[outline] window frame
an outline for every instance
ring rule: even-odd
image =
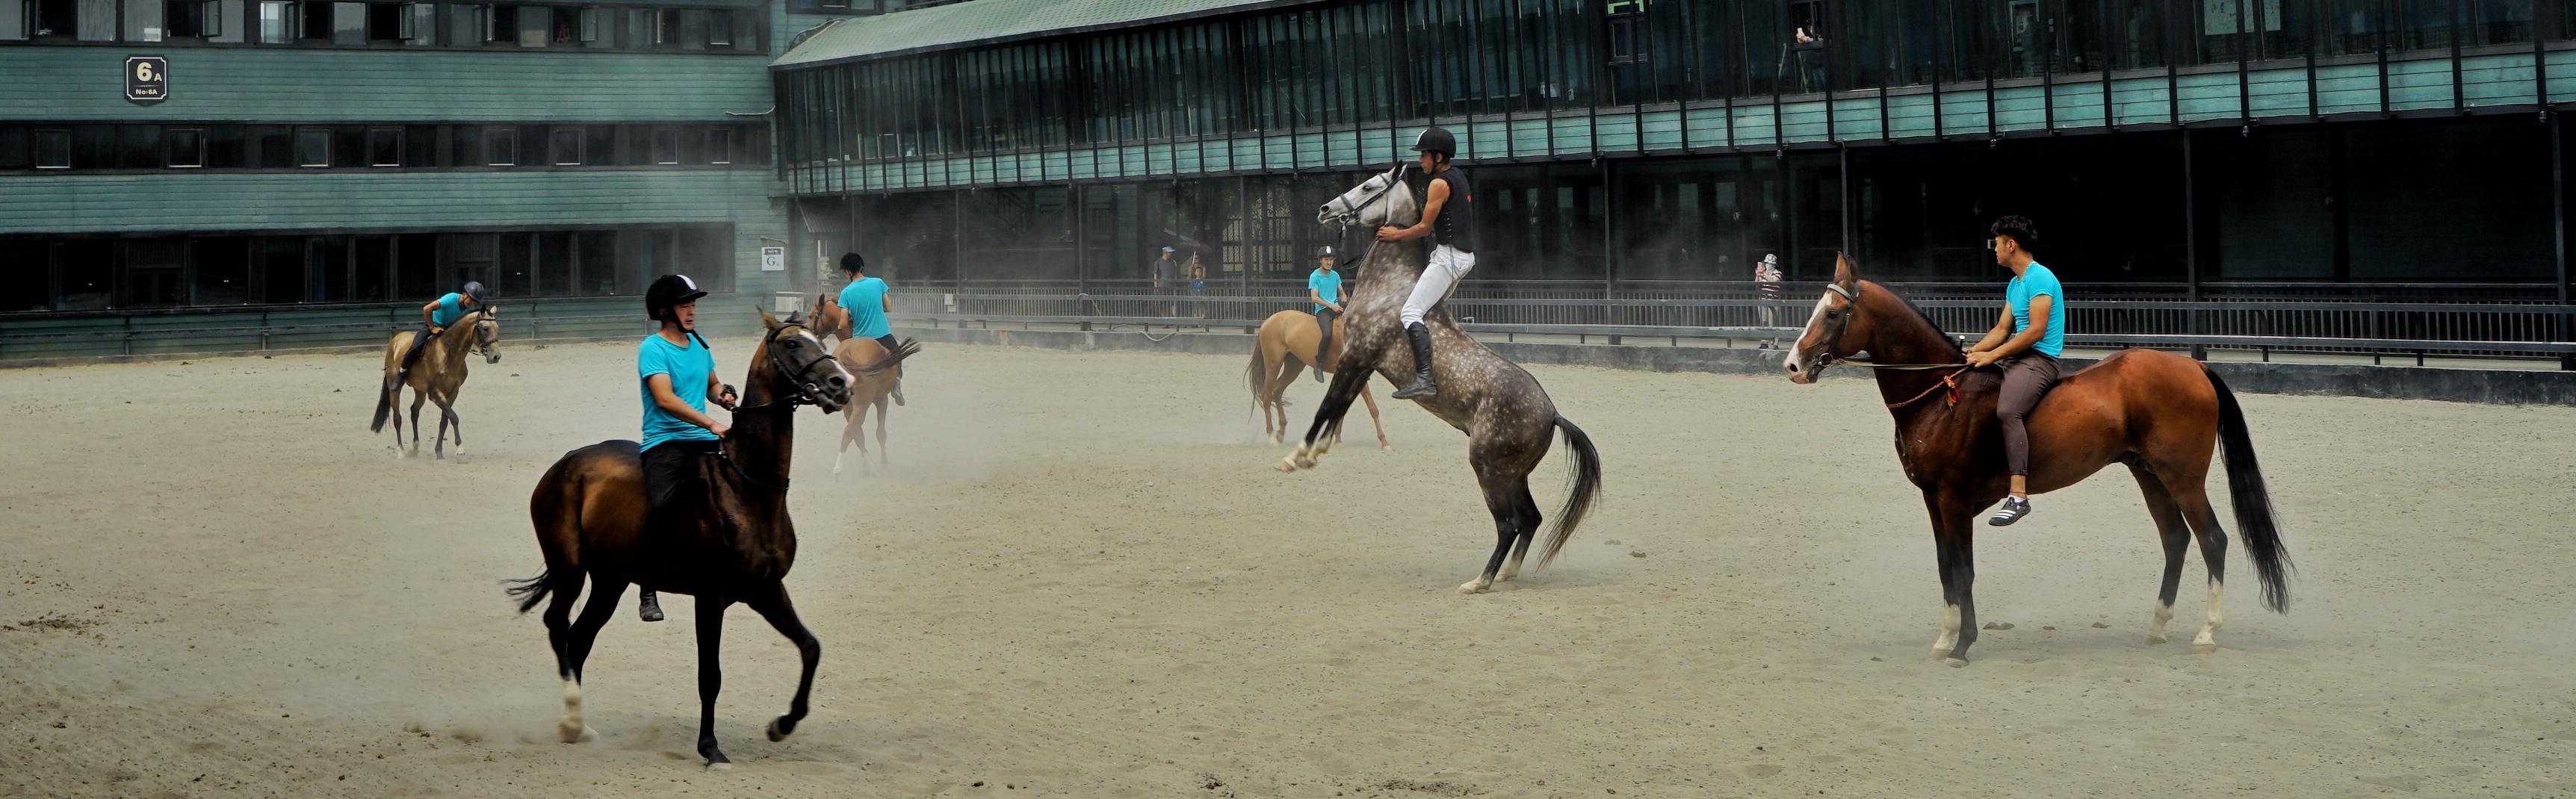
[[[30,130],[31,164],[33,170],[70,170],[76,167],[72,131],[69,127],[40,128]],[[47,166],[44,157],[45,151],[44,142],[49,137],[58,137],[61,164]]]
[[[649,139],[648,164],[655,166],[679,166],[681,150],[679,126],[664,125],[650,128]],[[670,145],[666,151],[664,144],[666,135]]]
[[[201,126],[169,126],[164,128],[162,143],[164,168],[177,169],[206,169],[209,128]],[[193,163],[180,163],[180,139],[182,135],[194,137]]]
[[[296,126],[292,128],[291,139],[292,155],[290,161],[295,169],[331,169],[332,157],[331,128],[323,126]],[[308,137],[318,137],[320,152],[318,159],[307,159],[305,155]],[[318,160],[320,163],[309,163],[308,160]]]
[[[365,134],[365,160],[367,168],[397,168],[407,166],[403,161],[407,152],[406,129],[399,126],[371,126],[367,127]],[[378,157],[380,143],[387,141],[389,136],[393,155],[393,163],[383,163]]]
[[[482,151],[479,166],[490,167],[517,167],[519,157],[518,126],[502,125],[485,126],[482,135]],[[510,161],[506,163],[495,161],[494,156],[496,142],[505,142],[510,152]]]

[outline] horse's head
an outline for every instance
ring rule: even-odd
[[[1857,269],[1844,254],[1837,253],[1835,278],[1819,298],[1801,336],[1789,351],[1784,364],[1789,378],[1795,383],[1812,384],[1822,370],[1833,362],[1872,348],[1879,326],[1870,318],[1862,298],[1886,291],[1857,277]]]
[[[793,313],[783,321],[762,310],[760,314],[767,331],[758,356],[754,358],[753,379],[766,381],[770,396],[817,405],[827,413],[836,412],[850,400],[852,379],[799,317]]]
[[[823,335],[837,335],[848,336],[851,322],[849,312],[838,304],[836,296],[829,292],[819,292],[814,305],[815,310],[811,328]]]
[[[483,356],[488,364],[497,362],[502,358],[496,347],[499,336],[499,326],[496,309],[486,304],[479,314],[479,318],[473,323],[474,352]]]
[[[1321,206],[1317,218],[1319,223],[1327,225],[1376,227],[1389,224],[1410,225],[1419,220],[1419,209],[1403,176],[1410,164],[1399,164],[1392,168],[1373,176]]]

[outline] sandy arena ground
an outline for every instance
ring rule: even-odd
[[[589,745],[553,742],[560,700],[540,620],[514,614],[498,581],[539,571],[525,501],[538,474],[564,450],[635,431],[630,345],[508,347],[505,362],[475,366],[462,406],[468,453],[448,462],[397,459],[366,427],[377,356],[298,356],[0,371],[8,475],[0,489],[0,796],[1490,796],[2576,796],[2576,608],[2567,520],[2576,517],[2576,409],[2258,396],[2243,399],[2301,571],[2290,616],[2261,611],[2241,549],[2221,652],[2193,655],[2202,573],[2194,552],[2171,644],[2142,646],[2161,554],[2132,482],[2117,471],[2040,500],[2038,516],[2005,532],[1980,527],[1980,616],[2012,628],[1985,632],[1965,670],[1924,662],[1939,619],[1931,539],[1887,442],[1891,423],[1866,384],[1541,367],[1534,372],[1600,444],[1609,502],[1553,571],[1471,598],[1452,590],[1481,566],[1491,535],[1455,433],[1409,405],[1386,403],[1393,454],[1367,446],[1364,419],[1317,473],[1272,472],[1279,450],[1255,439],[1239,358],[935,346],[921,356],[891,428],[895,463],[874,476],[829,473],[840,418],[802,411],[793,506],[804,535],[791,590],[825,647],[814,715],[784,744],[760,736],[794,687],[794,650],[742,608],[730,615],[719,731],[738,769],[708,774],[691,751],[697,712],[689,600],[656,626],[620,611],[589,664]],[[1553,513],[1567,462],[1561,447],[1539,474],[1539,501]],[[730,341],[722,369],[738,381],[745,342]],[[1322,391],[1302,377],[1291,395],[1306,412]]]

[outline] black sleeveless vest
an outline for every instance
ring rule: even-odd
[[[1434,240],[1436,244],[1449,246],[1462,253],[1476,252],[1475,228],[1472,213],[1472,190],[1467,177],[1462,170],[1453,166],[1432,178],[1449,182],[1449,195],[1434,226]]]

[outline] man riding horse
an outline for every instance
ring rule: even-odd
[[[2016,275],[2008,284],[2006,302],[1996,326],[1966,352],[1965,363],[1973,369],[1999,364],[2004,379],[1995,414],[2001,427],[2010,479],[2008,496],[1987,521],[1992,526],[2010,525],[2032,512],[2027,489],[2030,446],[2026,418],[2060,376],[2058,360],[2062,352],[2065,316],[2063,288],[2051,270],[2035,261],[2031,251],[2038,244],[2034,224],[2024,216],[2005,216],[1991,225],[1988,245],[1998,263]]]
[[[1399,318],[1414,354],[1415,376],[1410,384],[1390,394],[1396,399],[1437,398],[1439,389],[1433,372],[1433,338],[1423,319],[1433,306],[1437,305],[1474,266],[1476,248],[1472,212],[1473,192],[1463,171],[1451,165],[1457,149],[1455,137],[1443,128],[1431,127],[1419,136],[1414,146],[1421,168],[1430,179],[1420,221],[1408,227],[1381,226],[1375,238],[1386,243],[1432,235],[1435,244],[1424,270],[1401,309]]]
[[[417,360],[427,343],[442,333],[470,310],[488,302],[485,287],[477,281],[468,281],[461,286],[458,292],[450,292],[421,307],[426,334],[414,337],[411,346],[404,354],[394,377],[388,381],[388,386],[400,383]]]
[[[650,317],[661,323],[661,329],[640,342],[637,359],[642,410],[641,462],[647,509],[644,540],[654,542],[667,526],[670,506],[704,457],[714,455],[729,427],[706,414],[709,399],[732,411],[737,393],[715,376],[711,349],[694,329],[697,300],[709,294],[684,275],[664,275],[649,287],[645,299]],[[643,621],[656,622],[665,619],[654,590],[643,586],[639,599],[639,615]]]

